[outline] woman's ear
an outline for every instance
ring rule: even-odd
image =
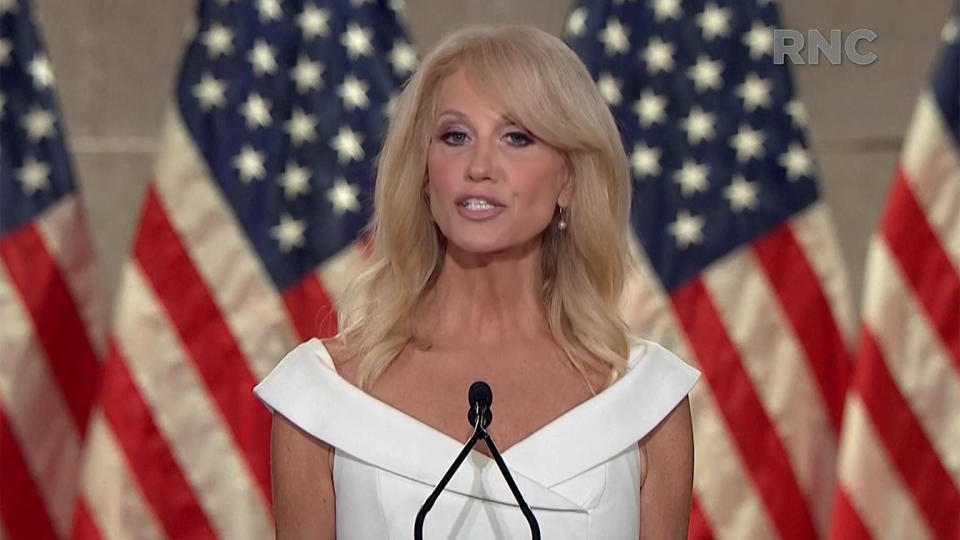
[[[569,171],[569,166],[565,168],[565,173],[561,185],[561,189],[558,195],[558,199],[557,201],[559,205],[565,208],[569,207],[573,197],[574,191],[574,185],[572,177]]]

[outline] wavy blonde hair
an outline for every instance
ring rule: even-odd
[[[630,338],[618,306],[627,270],[632,261],[628,247],[631,188],[627,159],[613,117],[583,63],[561,40],[535,28],[525,26],[471,27],[446,36],[424,60],[397,99],[378,162],[373,217],[368,227],[373,251],[338,305],[339,340],[353,359],[357,359],[357,385],[367,390],[409,343],[425,341],[414,333],[414,311],[435,282],[445,255],[445,239],[434,223],[424,193],[427,170],[427,155],[436,113],[435,102],[441,83],[461,67],[480,94],[503,107],[508,117],[563,154],[574,189],[564,232],[552,226],[543,231],[541,261],[543,276],[542,296],[552,337],[590,386],[587,369],[609,374],[608,385],[625,371]]]

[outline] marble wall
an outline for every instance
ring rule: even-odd
[[[105,290],[113,296],[120,266],[128,250],[166,106],[169,101],[187,26],[195,10],[193,0],[33,0],[36,17],[43,33],[54,68],[69,141],[88,212]],[[878,53],[879,59],[868,67],[848,63],[793,67],[799,98],[807,104],[812,145],[819,166],[821,185],[835,221],[850,273],[854,298],[859,298],[867,240],[880,212],[918,91],[923,87],[938,45],[940,30],[957,0],[916,0],[908,4],[892,0],[782,0],[781,5],[784,26],[797,29],[844,30],[870,28],[879,38],[865,48]],[[448,30],[471,23],[525,22],[559,35],[572,0],[405,0],[410,37],[420,52],[428,49]]]

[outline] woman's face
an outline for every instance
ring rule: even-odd
[[[474,92],[462,68],[443,81],[438,92],[434,125],[428,155],[428,190],[432,216],[451,247],[474,253],[494,253],[520,246],[539,236],[552,221],[557,204],[567,208],[572,194],[561,154],[506,117],[501,107],[482,98]]]

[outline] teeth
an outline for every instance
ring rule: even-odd
[[[462,206],[466,208],[476,210],[493,208],[495,205],[488,201],[484,199],[474,198],[470,198],[461,203]]]

